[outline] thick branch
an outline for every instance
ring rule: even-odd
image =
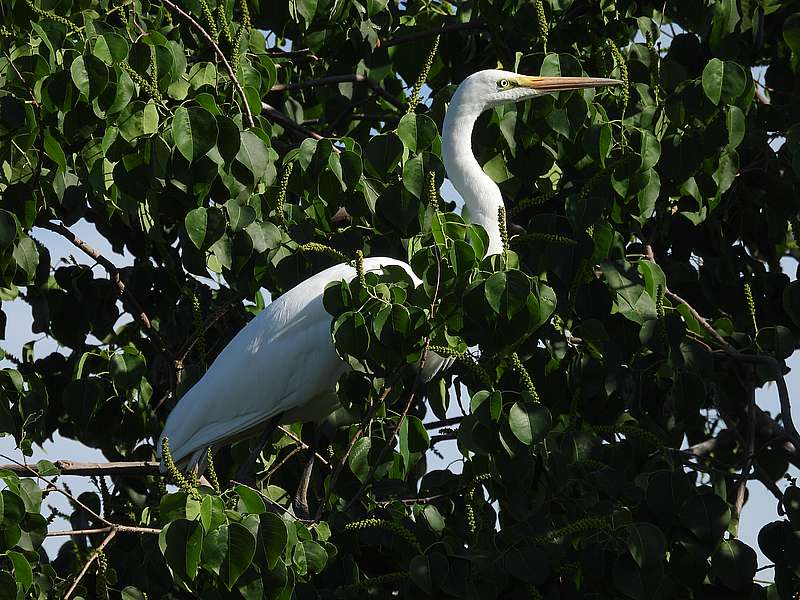
[[[725,429],[718,434],[718,436],[704,441],[689,447],[682,451],[684,453],[702,457],[710,454],[718,450],[726,449],[732,447],[735,443],[737,439],[737,434],[733,430]]]
[[[262,109],[272,120],[285,127],[304,137],[310,137],[317,140],[325,139],[321,135],[300,125],[283,113],[266,102],[262,102]],[[334,151],[339,152],[337,148],[333,147]]]
[[[274,92],[281,91],[290,91],[324,85],[336,85],[340,83],[359,83],[364,84],[368,87],[375,93],[398,109],[403,111],[405,104],[390,94],[373,80],[363,75],[357,74],[346,74],[324,77],[317,79],[284,84],[276,84],[270,90]]]
[[[122,525],[114,525],[100,528],[57,531],[48,532],[46,537],[68,536],[91,535],[101,533],[107,533],[114,530],[125,533],[133,533],[143,535],[147,534],[154,535],[160,534],[161,530],[156,528],[141,527]]]
[[[159,463],[151,461],[110,462],[106,463],[86,462],[79,462],[68,460],[59,460],[54,463],[63,475],[84,476],[113,476],[117,475],[136,476],[159,475]],[[0,464],[0,470],[7,470],[19,474],[38,475],[39,471],[37,465],[23,465],[11,463],[9,464]]]
[[[241,99],[243,112],[246,118],[249,127],[254,127],[255,125],[244,91],[231,65],[220,48],[208,32],[190,15],[184,11],[176,4],[170,0],[161,0],[163,4],[180,15],[191,24],[214,50],[217,55],[223,63],[234,86]]]
[[[448,418],[427,423],[424,424],[426,430],[440,429],[442,428],[460,424],[464,417],[454,417],[452,418]]]
[[[127,311],[140,322],[146,335],[168,356],[173,359],[175,358],[173,354],[168,348],[158,332],[153,327],[149,318],[136,298],[125,285],[121,278],[119,269],[109,260],[87,243],[79,238],[69,229],[62,224],[49,222],[37,223],[37,226],[54,232],[64,237],[98,263],[103,266],[118,289],[120,294],[125,298],[132,309]]]

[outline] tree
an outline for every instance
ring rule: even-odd
[[[800,462],[800,436],[792,421],[784,375],[800,334],[800,285],[782,272],[781,257],[797,254],[799,164],[796,110],[800,17],[793,2],[497,0],[432,2],[294,0],[284,3],[217,1],[12,0],[3,5],[0,108],[0,291],[3,302],[20,297],[33,308],[33,333],[53,337],[63,351],[41,356],[32,343],[0,373],[0,430],[14,436],[23,455],[56,432],[104,452],[108,465],[40,464],[4,469],[0,508],[0,597],[251,598],[373,597],[558,598],[790,597],[800,591],[800,489],[775,484]],[[337,350],[353,367],[337,386],[343,406],[315,460],[309,492],[313,521],[294,519],[290,502],[307,461],[311,427],[287,426],[273,433],[253,486],[232,480],[253,442],[242,442],[210,459],[207,485],[172,471],[172,492],[151,461],[165,415],[237,331],[273,297],[321,268],[362,254],[407,257],[424,285],[389,271],[329,287],[325,297]],[[455,84],[473,71],[498,65],[527,74],[615,76],[625,81],[620,91],[569,93],[487,113],[477,128],[474,152],[505,193],[513,234],[503,255],[483,258],[485,234],[438,197],[443,178],[438,127]],[[778,500],[782,518],[762,528],[758,543],[774,565],[774,585],[755,583],[756,554],[736,536],[748,484],[766,486]],[[47,493],[70,496],[72,532],[54,558],[39,550],[54,516],[41,507]],[[123,269],[76,237],[70,228],[82,218],[135,263]],[[456,359],[450,371],[421,389],[410,368],[433,350]],[[76,245],[77,264],[54,264],[35,234],[44,227]],[[426,453],[456,438],[463,472],[426,469]],[[95,476],[98,491],[74,497],[57,479],[62,471]],[[755,403],[755,389],[776,381],[782,414],[770,415]]]

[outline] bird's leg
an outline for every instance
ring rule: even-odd
[[[293,502],[295,515],[302,520],[309,520],[311,517],[308,505],[308,490],[311,478],[320,431],[319,427],[315,427],[314,433],[312,441],[307,451],[308,455],[308,460],[306,464]]]
[[[237,474],[237,480],[244,482],[255,482],[254,467],[257,459],[261,452],[267,444],[271,435],[277,426],[282,415],[280,414],[271,418],[268,422],[261,436],[258,440],[256,444],[245,463],[241,466]]]

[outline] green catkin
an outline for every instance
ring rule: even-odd
[[[110,511],[110,507],[112,502],[111,496],[104,476],[99,476],[99,487],[101,494],[102,503],[103,515],[107,517]]]
[[[665,292],[663,286],[659,284],[656,291],[656,313],[658,320],[659,334],[665,347],[669,350],[669,341],[665,318],[664,303],[664,296]]]
[[[204,332],[205,329],[200,301],[197,295],[192,291],[192,304],[193,324],[197,341],[198,352],[204,369],[206,368],[207,347]]]
[[[343,597],[357,593],[362,594],[369,589],[374,587],[399,583],[409,579],[410,575],[408,572],[394,572],[370,578],[360,582],[344,586],[337,588],[336,593],[336,597]]]
[[[608,527],[608,517],[588,517],[574,522],[564,527],[554,530],[545,533],[532,539],[532,543],[538,545],[546,544],[565,537],[579,533],[600,529]]]
[[[525,210],[545,203],[552,199],[556,195],[556,191],[550,191],[527,198],[525,198],[507,211],[508,217],[513,218]]]
[[[348,262],[349,260],[347,256],[332,247],[319,243],[313,242],[309,242],[299,246],[299,249],[304,252],[309,252],[322,254],[338,262]]]
[[[487,371],[473,359],[471,355],[459,352],[452,348],[443,346],[430,345],[428,349],[433,352],[443,357],[449,357],[455,359],[468,369],[489,388],[493,390],[493,385]]]
[[[359,283],[362,288],[366,289],[366,283],[364,267],[364,256],[362,251],[358,250],[356,253],[356,269]]]
[[[555,234],[539,233],[528,233],[520,235],[514,237],[514,242],[519,243],[539,241],[549,243],[565,245],[576,245],[577,241],[568,237]]]
[[[622,94],[623,114],[629,102],[630,97],[629,78],[627,64],[621,52],[614,42],[611,39],[607,40],[607,45],[613,58],[615,64],[619,71],[619,76],[623,83],[622,86]]]
[[[286,166],[279,182],[279,187],[278,194],[276,198],[276,205],[275,209],[276,217],[279,226],[285,229],[287,228],[287,222],[285,217],[284,208],[287,192],[289,179],[292,172],[294,163],[288,163]]]
[[[592,425],[591,428],[595,433],[616,434],[622,434],[630,438],[636,439],[653,447],[658,448],[663,448],[664,444],[655,434],[631,423],[626,423],[617,425]]]
[[[159,104],[163,104],[163,99],[158,89],[152,85],[153,84],[142,77],[142,76],[125,61],[124,60],[120,62],[121,68],[126,71],[133,81]]]
[[[344,527],[344,531],[349,532],[359,531],[370,528],[378,528],[389,532],[404,540],[422,554],[422,549],[416,537],[404,527],[397,523],[388,520],[375,518],[367,518],[362,520],[349,523]]]
[[[175,464],[169,446],[169,439],[165,436],[162,440],[162,456],[167,472],[175,484],[183,491],[196,500],[200,500],[200,496],[196,488],[192,487],[189,480],[182,474]]]
[[[527,584],[527,590],[530,596],[531,600],[544,600],[543,597],[539,591],[533,584]]]
[[[32,0],[26,0],[27,4],[33,12],[40,16],[54,21],[63,25],[73,32],[78,33],[80,32],[80,28],[68,19],[49,11],[44,10],[36,6]]]
[[[751,288],[749,283],[744,283],[744,293],[747,306],[749,313],[751,317],[753,328],[754,333],[758,333],[758,327],[756,317],[755,304]]]
[[[408,103],[407,114],[414,113],[419,103],[421,90],[427,79],[435,58],[439,46],[440,36],[437,35],[431,48],[421,71],[415,83],[410,97]]]
[[[646,34],[646,44],[650,56],[651,68],[651,82],[655,97],[657,99],[661,96],[662,90],[660,84],[660,56],[655,46],[655,42],[652,33],[648,31]]]
[[[208,25],[209,29],[209,33],[215,42],[218,42],[219,34],[213,14],[209,6],[205,0],[199,0],[204,17]]]
[[[527,370],[516,352],[511,357],[514,370],[516,370],[519,375],[524,388],[532,397],[534,402],[540,402],[540,399],[536,390],[533,382]]]
[[[436,185],[435,176],[435,171],[429,171],[426,176],[428,203],[428,205],[432,207],[437,214],[441,212],[439,201],[438,192]]]
[[[158,69],[156,51],[155,47],[152,47],[150,54],[150,65],[151,85],[153,89],[158,90]]]
[[[546,55],[547,52],[547,44],[549,32],[549,27],[545,13],[543,0],[534,0],[534,8],[536,13],[537,27],[537,32],[543,44],[543,50]]]
[[[504,253],[509,249],[509,243],[507,225],[506,214],[505,207],[501,204],[498,208],[498,225]]]
[[[208,477],[209,482],[211,483],[214,490],[217,495],[219,495],[222,493],[221,488],[217,474],[215,468],[213,460],[213,455],[210,447],[207,452],[207,466],[206,470]]]
[[[98,599],[107,600],[109,596],[108,595],[107,581],[106,576],[108,564],[106,554],[101,550],[97,552],[97,557],[96,561],[97,565],[96,574],[96,596]]]
[[[474,535],[477,530],[477,520],[475,511],[474,494],[477,488],[485,481],[491,479],[491,474],[485,473],[475,477],[469,485],[464,497],[465,505],[465,514],[467,522],[467,528],[470,535]]]
[[[240,58],[240,48],[244,39],[245,35],[249,35],[252,26],[250,16],[247,0],[241,0],[239,4],[242,15],[241,18],[241,24],[239,28],[236,41],[233,43],[232,58],[232,65],[235,72],[237,70]]]
[[[229,44],[233,44],[233,40],[224,6],[220,3],[217,7],[217,17],[218,29],[220,30],[222,38],[224,38]]]

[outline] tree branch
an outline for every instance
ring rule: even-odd
[[[80,581],[84,577],[92,563],[97,559],[99,555],[103,550],[111,541],[117,533],[116,529],[111,529],[97,548],[96,548],[91,556],[84,565],[82,569],[64,596],[64,600],[69,600],[74,593]]]
[[[143,535],[147,534],[156,535],[160,534],[161,529],[153,528],[141,527],[122,525],[114,525],[100,528],[58,531],[48,532],[46,537],[68,536],[91,535],[101,533],[106,533],[115,530],[118,532],[133,533]]]
[[[184,18],[199,32],[206,41],[214,50],[223,63],[234,86],[241,99],[243,112],[247,120],[249,127],[255,127],[255,123],[242,87],[231,65],[222,51],[208,32],[190,15],[184,11],[176,4],[170,0],[161,0],[161,2]]]
[[[86,242],[82,240],[69,229],[62,224],[45,221],[35,225],[59,234],[64,237],[98,263],[103,266],[118,289],[120,294],[127,300],[132,310],[127,310],[142,326],[145,333],[157,346],[164,354],[174,360],[175,356],[169,349],[160,334],[153,327],[149,318],[136,298],[121,279],[119,270],[114,264]]]
[[[373,80],[363,75],[357,74],[344,74],[331,76],[310,80],[284,84],[276,84],[270,90],[274,92],[283,91],[290,91],[324,85],[335,85],[341,83],[356,83],[365,84],[371,90],[399,110],[404,110],[405,104],[390,94]]]
[[[105,463],[89,462],[78,462],[65,459],[54,462],[55,466],[60,470],[62,475],[83,476],[113,476],[117,475],[126,476],[159,475],[159,463],[152,461],[109,462]],[[0,470],[7,470],[19,474],[27,474],[40,475],[37,465],[21,465],[17,463],[0,464]]]
[[[449,427],[453,425],[458,425],[463,419],[463,417],[455,417],[451,418],[448,418],[427,423],[424,424],[426,430],[440,429],[445,427]]]
[[[272,120],[285,127],[304,137],[309,137],[318,140],[325,139],[321,135],[313,131],[302,126],[280,111],[266,102],[262,102],[262,109]],[[338,148],[334,147],[333,150],[338,153],[339,152]]]

